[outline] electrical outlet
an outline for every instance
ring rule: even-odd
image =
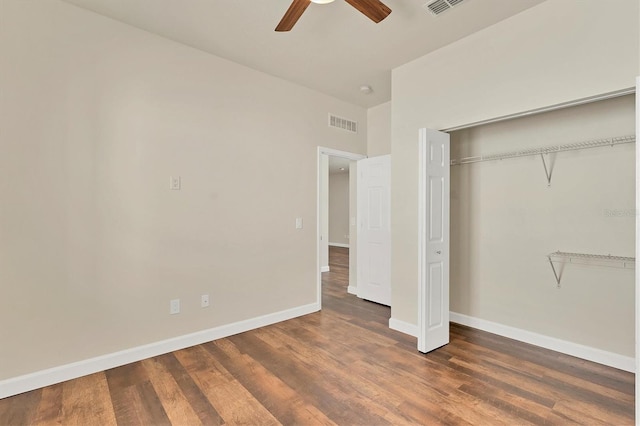
[[[181,313],[180,312],[180,299],[174,299],[170,301],[170,314],[172,315]]]
[[[181,188],[181,180],[180,176],[170,176],[170,180],[169,189],[172,190],[180,190]]]
[[[209,307],[210,303],[208,294],[205,294],[201,296],[201,307],[204,308]]]

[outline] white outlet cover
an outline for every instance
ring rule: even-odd
[[[170,301],[170,314],[172,315],[181,313],[180,312],[180,299],[174,299]]]
[[[210,303],[209,296],[210,295],[206,294],[201,296],[201,307],[203,308],[208,307]]]

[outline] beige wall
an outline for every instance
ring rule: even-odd
[[[563,270],[561,288],[557,290],[555,278],[545,255],[554,251],[635,256],[635,145],[627,145],[558,153],[549,158],[554,163],[551,186],[548,186],[540,156],[455,166],[451,167],[451,311],[627,356],[634,357],[634,270],[592,266],[566,265]],[[457,158],[635,134],[635,96],[626,97],[455,132],[451,136],[452,158]]]
[[[349,245],[349,177],[349,173],[331,173],[329,176],[329,230],[329,244],[334,244]]]
[[[0,4],[0,57],[2,73],[0,84],[0,265],[0,380],[11,377],[261,315],[316,302],[316,166],[318,145],[365,154],[366,131],[356,135],[327,128],[328,111],[365,123],[365,110],[54,0],[44,1],[3,0]],[[171,298],[182,298],[182,314],[169,316],[167,304]],[[182,191],[169,191],[169,175],[182,176]],[[200,310],[199,299],[202,293],[211,294],[212,307]],[[304,217],[304,230],[295,230],[295,217]]]
[[[418,179],[417,144],[418,128],[425,127],[440,129],[569,101],[633,86],[638,64],[638,2],[634,0],[619,0],[614,8],[601,8],[597,2],[574,0],[549,0],[524,12],[396,69],[392,73],[393,92],[392,99],[392,245],[392,318],[412,324],[417,323],[417,273],[418,269],[417,230],[417,187]]]
[[[367,153],[369,157],[391,154],[391,101],[383,104],[367,109]]]

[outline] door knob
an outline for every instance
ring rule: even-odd
[[[434,253],[438,254],[441,254],[442,252],[439,250]]]

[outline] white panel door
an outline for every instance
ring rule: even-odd
[[[450,201],[449,197],[450,187],[450,144],[449,134],[429,129],[421,129],[419,133],[419,246],[419,321],[418,350],[426,353],[449,343],[449,219]]]
[[[390,171],[391,159],[390,155],[386,155],[357,161],[357,218],[358,223],[357,242],[357,296],[364,299],[390,306],[391,300],[390,270],[391,266],[390,215]]]

